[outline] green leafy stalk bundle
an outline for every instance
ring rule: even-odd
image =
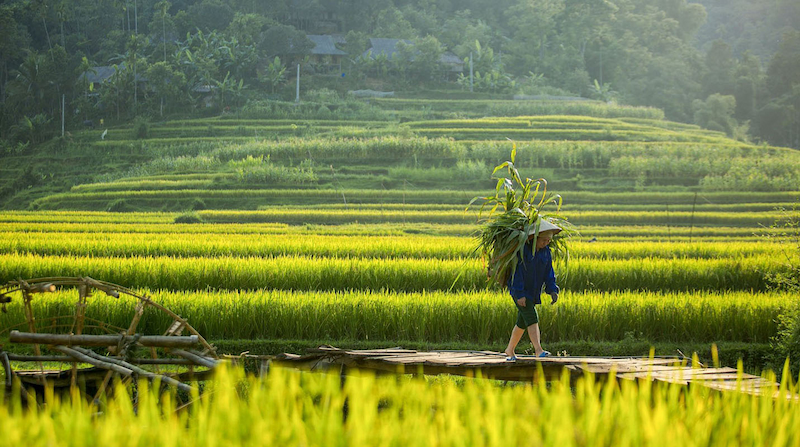
[[[569,258],[569,249],[566,241],[573,232],[573,226],[559,213],[562,205],[562,197],[557,194],[547,194],[547,181],[543,177],[535,180],[527,178],[523,181],[515,164],[517,150],[515,142],[512,147],[511,159],[502,163],[494,168],[492,176],[506,168],[508,175],[498,178],[494,196],[474,197],[467,208],[479,200],[483,201],[479,214],[482,216],[485,209],[490,207],[487,218],[481,218],[479,222],[481,226],[477,236],[479,244],[475,251],[481,255],[487,264],[487,275],[504,288],[508,279],[514,274],[518,260],[522,257],[523,249],[532,233],[533,237],[530,242],[535,246],[542,219],[561,227],[562,231],[555,236],[550,245],[554,260],[566,264]],[[551,204],[557,207],[554,213],[544,213],[542,208]]]

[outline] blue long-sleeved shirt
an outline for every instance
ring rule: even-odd
[[[557,285],[554,270],[552,264],[552,256],[549,246],[538,250],[534,254],[531,244],[526,244],[523,250],[522,259],[519,260],[514,274],[509,279],[507,285],[510,293],[514,300],[518,300],[523,297],[535,304],[541,304],[540,296],[543,286],[548,294],[558,293],[559,289]]]

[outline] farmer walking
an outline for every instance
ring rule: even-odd
[[[513,144],[511,154],[511,159],[495,167],[491,174],[497,182],[494,195],[473,198],[469,205],[482,200],[481,211],[488,207],[490,211],[488,217],[479,217],[481,228],[477,234],[478,244],[476,251],[480,253],[486,265],[487,278],[495,284],[508,289],[517,309],[517,320],[504,355],[508,361],[516,360],[515,349],[527,329],[537,357],[546,357],[551,354],[542,348],[538,314],[535,306],[542,303],[540,297],[543,288],[551,297],[551,304],[557,303],[559,290],[553,268],[553,258],[566,265],[569,258],[569,247],[567,241],[574,231],[568,220],[559,214],[563,198],[557,194],[547,194],[547,181],[543,178],[535,180],[521,176],[516,166],[516,145]],[[542,207],[553,204],[556,208],[555,213],[544,213]],[[507,169],[507,175],[494,177],[502,169]],[[559,237],[553,240],[554,236],[560,233]]]
[[[527,242],[524,247],[513,274],[509,276],[507,283],[508,290],[518,310],[516,323],[512,331],[508,345],[505,351],[507,361],[516,361],[515,350],[526,329],[537,357],[546,357],[551,353],[542,349],[538,314],[535,306],[541,303],[540,295],[543,288],[551,297],[551,304],[555,304],[558,299],[559,288],[556,283],[556,279],[552,263],[552,254],[548,246],[555,235],[561,232],[561,228],[544,219],[540,219],[538,227],[530,231]]]

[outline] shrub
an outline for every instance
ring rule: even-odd
[[[129,210],[129,207],[125,199],[117,199],[110,202],[109,203],[106,210],[110,212],[124,212]]]
[[[142,117],[138,117],[134,120],[133,127],[133,134],[134,138],[139,139],[147,139],[149,136],[149,124],[146,118]]]
[[[766,278],[773,289],[787,290],[796,294],[800,292],[800,209],[796,204],[791,211],[783,210],[784,216],[773,224],[772,228],[777,230],[777,234],[767,234],[766,237],[777,239],[784,247],[783,251],[784,269],[767,273]],[[775,340],[776,364],[780,366],[788,357],[790,362],[790,369],[796,373],[800,370],[800,303],[794,302],[778,319],[780,327],[779,333]]]
[[[317,110],[317,116],[322,117],[327,117],[331,114],[331,110],[325,105],[320,105],[320,106]]]
[[[185,213],[178,216],[174,219],[174,223],[188,223],[192,224],[197,223],[203,223],[202,218],[198,214],[193,212],[188,212],[190,213]]]
[[[192,203],[190,208],[193,210],[204,210],[206,209],[206,205],[204,201],[200,198],[195,198]]]
[[[794,302],[793,306],[786,310],[778,319],[780,329],[778,335],[775,339],[774,347],[776,354],[775,362],[776,366],[781,365],[788,357],[790,370],[793,374],[797,374],[800,369],[800,304]]]

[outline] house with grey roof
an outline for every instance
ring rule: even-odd
[[[341,65],[342,59],[348,54],[335,46],[334,38],[330,35],[307,35],[306,37],[313,42],[315,46],[310,51],[310,62],[320,68],[326,68],[332,71],[334,67],[341,71]]]
[[[78,79],[82,82],[84,81],[92,85],[93,91],[97,92],[103,83],[109,79],[115,74],[117,70],[124,70],[124,63],[117,66],[98,66],[92,67],[81,75]]]
[[[86,71],[79,76],[79,82],[86,82],[92,85],[93,94],[97,94],[104,83],[113,77],[116,72],[125,70],[126,66],[124,62],[118,65],[104,66],[95,66]],[[136,77],[136,82],[141,85],[144,85],[147,81],[147,79],[141,75],[137,74]]]
[[[392,60],[395,54],[398,50],[396,45],[401,41],[407,45],[413,45],[413,41],[402,39],[378,38],[369,38],[370,46],[361,56],[364,57],[373,59],[379,55],[384,54],[388,60]]]
[[[464,60],[463,60],[455,54],[449,51],[445,51],[440,58],[440,63],[445,67],[447,71],[455,73],[459,73],[463,72],[465,64]]]
[[[403,42],[404,44],[414,46],[414,41],[402,39],[378,38],[369,38],[370,46],[362,55],[362,57],[373,59],[380,54],[385,54],[388,60],[392,60],[398,50],[397,46],[399,42]],[[446,51],[439,57],[439,62],[447,72],[455,72],[459,73],[463,71],[464,67],[464,61],[456,55],[450,51]]]

